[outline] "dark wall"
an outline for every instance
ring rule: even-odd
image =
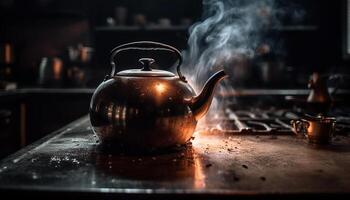
[[[153,40],[167,43],[182,49],[186,48],[188,33],[188,28],[182,27],[154,30],[142,29],[126,29],[114,28],[107,25],[108,18],[115,16],[115,8],[122,5],[128,9],[126,24],[127,27],[134,25],[134,18],[136,14],[141,14],[146,18],[145,26],[157,24],[160,18],[167,18],[171,21],[172,25],[179,26],[184,18],[188,18],[193,21],[200,19],[202,6],[200,0],[180,0],[176,1],[168,0],[139,1],[135,0],[106,0],[102,1],[94,0],[85,1],[81,0],[70,1],[66,0],[35,0],[29,1],[9,0],[0,2],[0,43],[9,42],[14,44],[16,54],[15,65],[16,77],[23,86],[36,84],[39,63],[41,58],[45,56],[55,56],[64,57],[68,46],[82,44],[95,47],[95,58],[90,66],[92,71],[91,83],[87,87],[94,87],[110,69],[108,62],[108,53],[114,47],[120,44],[137,40]],[[295,9],[306,11],[301,20],[296,23],[287,16],[282,19],[282,24],[288,27],[280,30],[272,30],[266,34],[266,41],[273,40],[280,45],[284,52],[281,56],[286,66],[293,68],[293,73],[301,73],[308,74],[314,71],[326,72],[343,70],[348,63],[342,56],[342,18],[343,0],[336,1],[326,0],[295,0],[291,1],[278,1],[280,6],[290,7],[291,12]],[[136,65],[132,62],[131,66]]]

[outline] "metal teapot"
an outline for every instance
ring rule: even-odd
[[[182,61],[182,57],[179,51],[175,47],[160,43],[148,41],[142,41],[125,44],[112,49],[110,61],[113,69],[111,75],[106,77],[104,81],[96,89],[92,97],[89,111],[91,124],[94,131],[100,139],[102,143],[118,147],[128,147],[129,150],[142,149],[156,149],[184,144],[189,141],[196,127],[197,121],[206,114],[210,106],[213,96],[213,92],[218,82],[228,75],[222,70],[218,72],[209,78],[198,97],[192,88],[181,73],[180,68]],[[161,70],[155,70],[150,67],[156,61],[151,58],[142,58],[138,60],[143,64],[143,69],[132,69],[121,71],[116,74],[116,67],[115,56],[120,52],[130,50],[153,51],[167,51],[175,54],[178,60],[177,69],[177,76],[170,72]]]
[[[335,103],[335,101],[334,97],[337,91],[340,84],[347,75],[343,74],[326,74],[320,75],[320,74],[316,72],[314,73],[313,73],[309,80],[308,87],[310,88],[310,92],[307,98],[308,108],[308,110],[314,113],[319,114],[326,114],[331,108]],[[328,82],[331,81],[335,81],[335,85],[333,90],[329,92],[328,86]]]

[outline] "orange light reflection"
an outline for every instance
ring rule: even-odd
[[[156,90],[158,94],[162,94],[166,89],[166,88],[165,84],[159,83],[158,82],[155,86],[155,90]]]
[[[205,188],[206,185],[205,180],[205,175],[203,171],[203,167],[201,162],[199,158],[197,157],[195,158],[194,159],[195,168],[194,179],[194,188],[199,189]]]

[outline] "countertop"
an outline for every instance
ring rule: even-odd
[[[29,95],[36,94],[44,94],[42,93],[49,94],[91,94],[93,93],[95,89],[93,88],[20,88],[22,89],[6,90],[0,90],[0,97],[3,96],[22,95],[31,94]]]
[[[91,96],[93,93],[95,89],[91,88],[20,88],[22,89],[6,90],[0,90],[0,103],[3,102],[13,101],[16,100],[20,100],[24,98],[31,97],[40,97],[44,95],[47,96],[53,96],[53,95],[57,96],[61,95],[65,96],[80,95]]]
[[[30,196],[55,198],[70,197],[79,198],[118,197],[142,199],[148,198],[153,199],[160,197],[167,199],[204,199],[242,197],[260,197],[279,198],[285,194],[284,198],[308,195],[329,195],[333,198],[350,194],[350,138],[346,136],[337,136],[333,141],[333,145],[323,146],[314,146],[309,144],[304,140],[290,135],[278,136],[269,135],[259,136],[226,135],[219,132],[209,132],[199,131],[195,133],[192,145],[173,152],[151,155],[139,155],[109,154],[100,150],[98,138],[94,135],[90,127],[89,117],[85,116],[10,156],[0,161],[0,192],[10,194],[14,197],[22,195],[26,197]]]

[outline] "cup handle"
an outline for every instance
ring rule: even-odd
[[[291,120],[291,124],[293,129],[293,132],[297,135],[301,135],[305,137],[307,137],[307,130],[306,132],[307,128],[311,125],[306,121],[303,121],[299,119],[295,120]]]

